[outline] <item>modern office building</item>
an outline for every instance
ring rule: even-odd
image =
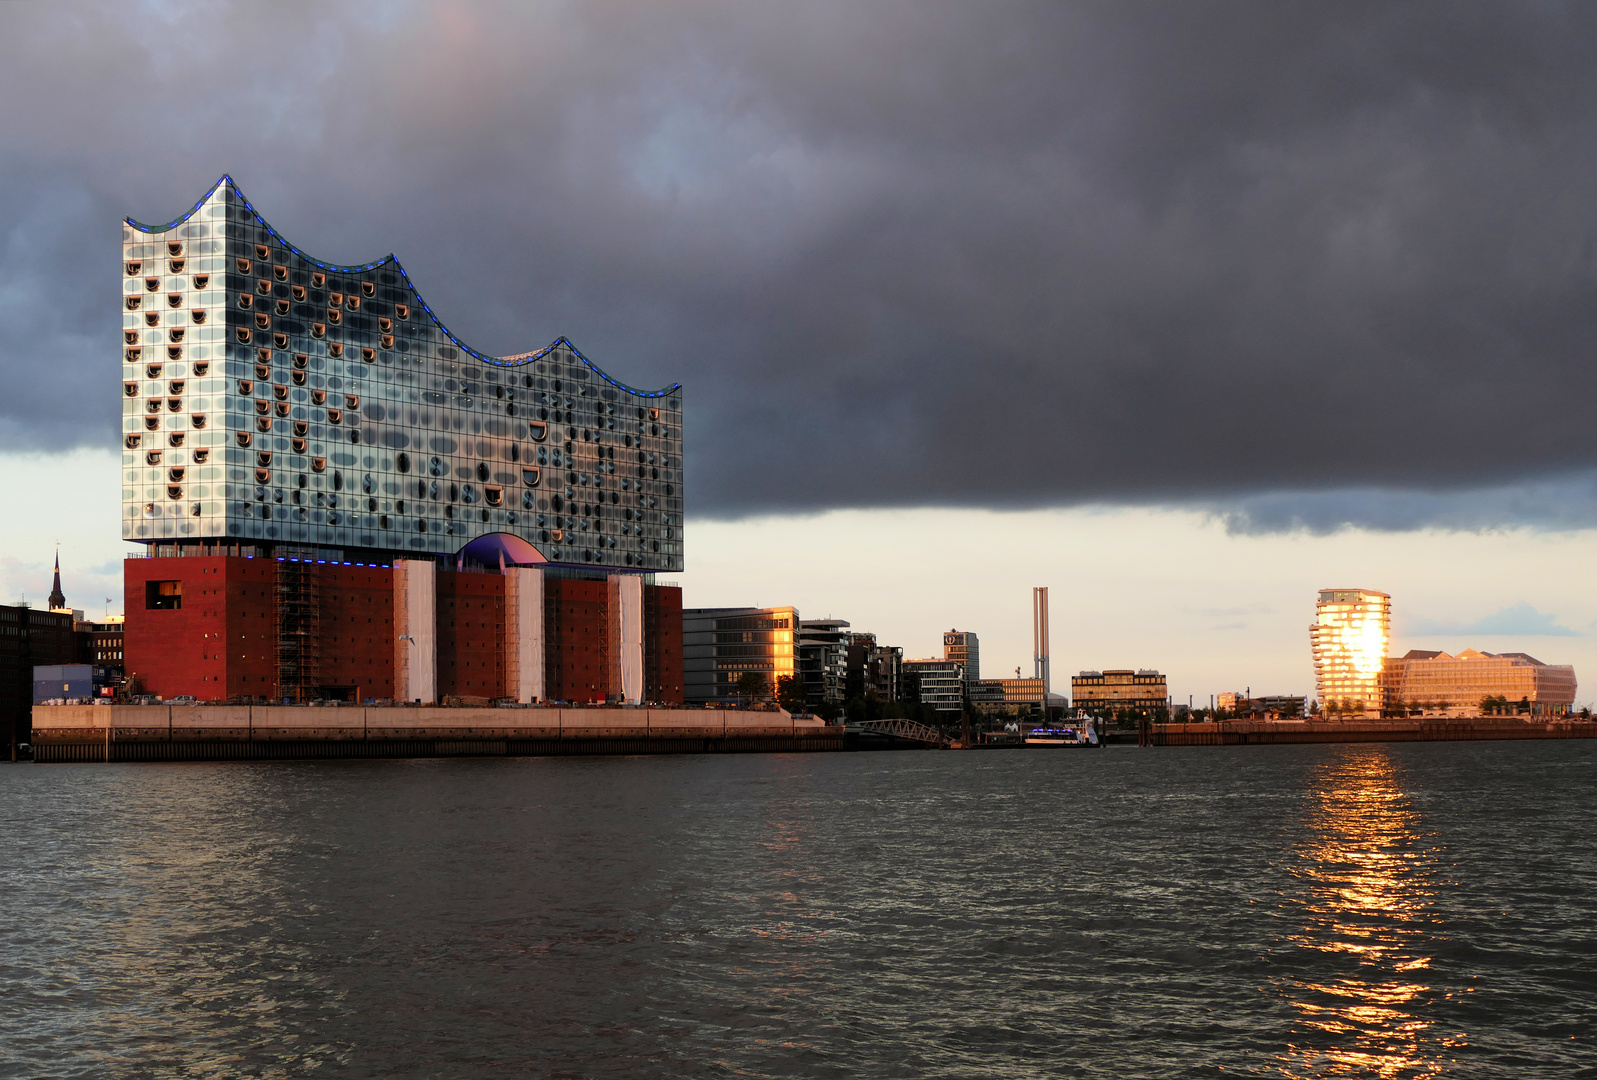
[[[1319,592],[1316,623],[1309,628],[1319,701],[1323,704],[1337,703],[1344,711],[1378,714],[1383,705],[1381,674],[1390,636],[1390,595],[1368,589],[1326,589]]]
[[[774,694],[779,679],[798,675],[797,639],[800,623],[799,613],[792,607],[764,608],[693,608],[682,612],[682,661],[684,696],[688,702],[702,703],[735,700],[737,680],[746,672],[756,672],[765,678],[769,691]]]
[[[964,668],[957,662],[945,659],[903,659],[902,666],[906,697],[932,708],[945,715],[957,715],[962,712],[967,688]]]
[[[1400,658],[1387,658],[1384,675],[1388,708],[1457,715],[1478,715],[1483,700],[1489,697],[1505,699],[1511,709],[1522,707],[1533,715],[1564,714],[1573,707],[1578,683],[1572,665],[1549,665],[1524,653],[1497,654],[1467,649],[1454,656],[1442,651],[1412,650]]]
[[[654,583],[652,573],[683,569],[681,387],[637,390],[604,373],[563,337],[537,351],[496,358],[470,348],[442,323],[392,256],[352,266],[321,262],[280,236],[225,176],[189,212],[161,226],[126,220],[123,235],[123,534],[151,556],[127,562],[125,665],[146,693],[221,698],[363,697],[431,701],[451,696],[545,700],[675,700],[680,697],[679,591]]]
[[[959,664],[964,672],[967,683],[974,683],[980,679],[980,651],[977,633],[952,629],[943,635],[943,659]]]
[[[1003,690],[1006,704],[1036,711],[1045,707],[1048,692],[1045,680],[1040,678],[997,679]]]
[[[823,704],[839,704],[844,701],[848,667],[848,621],[828,618],[819,620],[801,620],[798,641],[799,673],[805,689],[807,703],[811,708]]]
[[[981,680],[970,684],[969,693],[972,705],[980,709],[1018,714],[1040,712],[1046,707],[1047,690],[1044,679],[1040,678]]]
[[[1102,671],[1082,671],[1072,679],[1072,705],[1080,709],[1114,711],[1127,707],[1149,715],[1156,710],[1168,707],[1168,690],[1166,676],[1152,669],[1107,669]]]

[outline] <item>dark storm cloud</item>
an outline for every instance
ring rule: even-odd
[[[1438,524],[1437,503],[1597,467],[1586,426],[1597,375],[1597,127],[1597,9],[1588,5],[1107,4],[413,5],[7,4],[0,13],[0,349],[0,446],[109,444],[117,407],[116,220],[171,218],[226,169],[284,234],[326,260],[356,261],[394,250],[452,330],[485,351],[523,351],[566,333],[612,374],[637,385],[687,385],[691,509],[717,515],[837,506],[1207,502],[1243,529],[1312,528],[1330,490],[1340,523]]]
[[[1192,506],[1220,520],[1232,535],[1258,535],[1282,533],[1330,534],[1353,528],[1392,532],[1424,528],[1453,531],[1488,531],[1512,526],[1547,531],[1570,531],[1597,528],[1597,471],[1449,491],[1400,490],[1359,488],[1313,492],[1267,492],[1197,502]]]

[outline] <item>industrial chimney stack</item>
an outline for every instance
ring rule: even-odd
[[[1045,693],[1051,691],[1049,664],[1049,632],[1048,587],[1034,587],[1033,592],[1034,652],[1034,677],[1042,680]]]

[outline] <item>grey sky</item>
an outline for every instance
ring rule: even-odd
[[[935,4],[856,4],[0,4],[0,256],[0,450],[109,445],[117,418],[117,220],[175,217],[225,170],[285,235],[321,258],[349,262],[396,252],[436,311],[474,347],[507,354],[568,335],[601,366],[634,385],[686,384],[690,510],[701,515],[897,505],[1020,507],[1119,501],[1213,507],[1235,530],[1586,525],[1597,513],[1587,412],[1597,381],[1597,199],[1597,7],[1571,4]]]

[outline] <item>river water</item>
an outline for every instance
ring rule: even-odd
[[[1167,749],[0,767],[0,1077],[698,1077],[1422,1076],[1597,1077],[1597,743],[1550,742]]]

